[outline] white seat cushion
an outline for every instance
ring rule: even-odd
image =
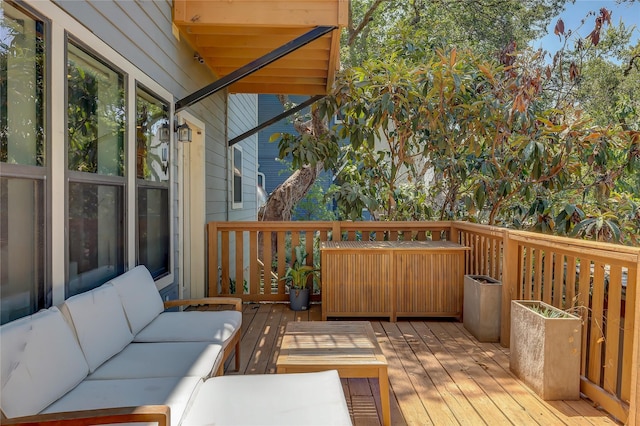
[[[73,323],[77,337],[88,364],[91,372],[122,349],[134,339],[130,330],[117,292],[113,285],[107,283],[102,286],[90,291],[71,297],[64,302],[62,309],[67,311]]]
[[[2,410],[8,418],[36,414],[80,383],[88,373],[88,365],[71,329],[57,308],[54,307],[6,324],[0,327],[0,368],[1,387],[0,398]]]
[[[131,343],[119,353],[102,365],[86,379],[88,380],[165,377],[195,376],[204,379],[215,373],[221,361],[222,345],[203,342],[163,342],[161,343]]]
[[[129,379],[121,380],[85,380],[62,398],[41,412],[44,413],[52,413],[83,410],[146,405],[170,405],[170,426],[178,426],[185,411],[189,406],[191,397],[200,385],[201,379],[194,377],[174,378],[167,378]]]
[[[316,373],[292,374],[276,374],[237,376],[221,376],[210,379],[203,383],[192,405],[182,422],[182,426],[223,425],[248,425],[275,426],[296,425],[352,425],[342,386],[338,375],[335,370]]]
[[[185,311],[183,312],[165,312],[156,317],[152,322],[134,337],[134,342],[190,341],[198,341],[224,344],[240,329],[242,320],[242,313],[237,311]]]
[[[135,335],[146,326],[155,318],[164,311],[164,305],[161,297],[155,285],[153,278],[145,266],[140,265],[115,278],[110,281],[115,287],[121,299],[132,333]]]

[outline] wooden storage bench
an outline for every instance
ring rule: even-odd
[[[464,267],[464,252],[470,248],[448,241],[330,241],[321,244],[322,292],[322,307],[323,321],[330,317],[389,317],[392,322],[398,317],[462,317]]]

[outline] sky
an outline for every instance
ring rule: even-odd
[[[611,21],[612,25],[616,25],[622,20],[626,27],[636,26],[632,36],[632,45],[634,45],[640,37],[640,1],[636,0],[635,2],[618,4],[615,0],[576,0],[574,4],[568,3],[565,7],[565,11],[561,13],[559,17],[553,19],[549,25],[548,30],[548,35],[538,41],[533,43],[533,47],[537,48],[541,47],[549,52],[553,55],[561,46],[559,39],[553,32],[558,18],[562,18],[566,30],[570,29],[575,30],[580,24],[582,19],[586,19],[584,25],[578,30],[578,34],[583,38],[591,32],[594,27],[595,15],[586,16],[591,11],[599,13],[600,8],[604,7],[611,11]]]

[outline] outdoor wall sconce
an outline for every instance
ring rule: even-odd
[[[165,123],[160,127],[159,132],[159,139],[160,141],[165,143],[169,143],[170,139],[170,129],[169,124]]]
[[[174,128],[177,133],[177,140],[180,142],[191,142],[192,140],[192,130],[188,125],[187,123],[182,123],[184,124],[178,125]]]

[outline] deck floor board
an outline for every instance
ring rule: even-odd
[[[400,320],[395,323],[374,319],[372,325],[389,365],[389,377],[391,394],[391,420],[393,425],[498,425],[613,425],[617,424],[606,413],[596,409],[589,400],[544,402],[510,372],[508,349],[493,343],[480,343],[468,333],[461,323],[438,320]],[[226,374],[271,374],[276,372],[275,364],[286,325],[290,321],[316,321],[321,319],[321,305],[312,305],[309,311],[292,312],[287,304],[265,303],[244,305],[241,347],[241,367],[239,372],[232,371],[235,362],[233,358],[228,361]],[[377,379],[343,379],[343,386],[354,426],[373,426],[381,424],[379,393]]]

